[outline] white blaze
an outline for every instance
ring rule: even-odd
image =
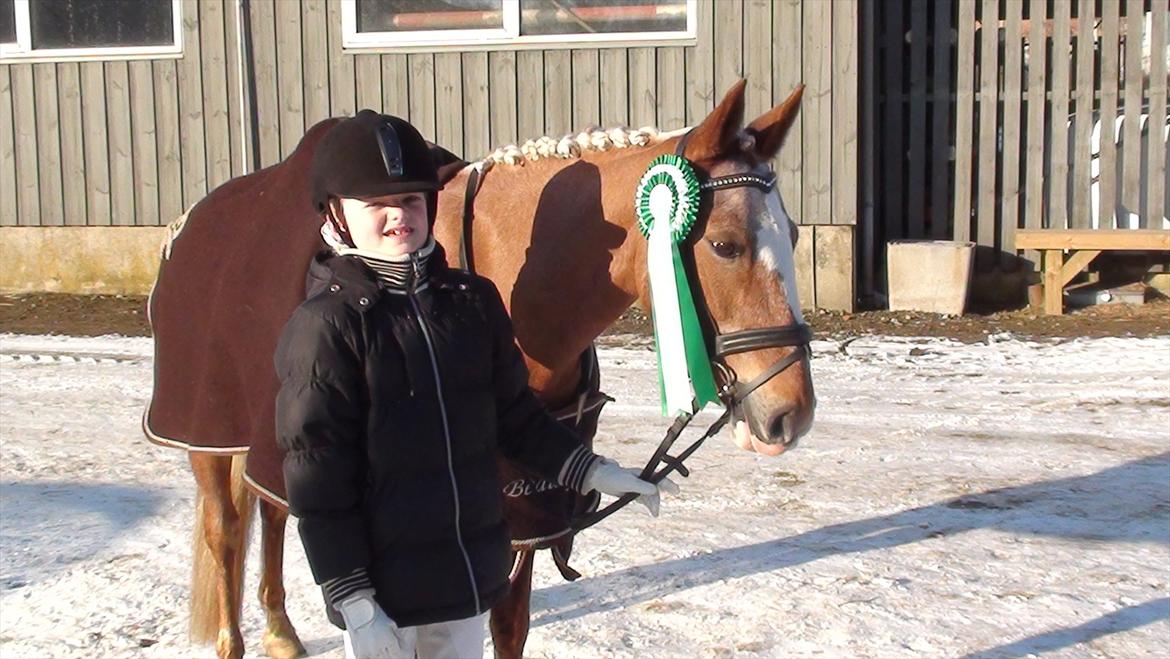
[[[778,274],[785,289],[789,306],[793,315],[795,323],[804,323],[799,297],[796,286],[794,249],[789,229],[790,219],[783,207],[779,191],[774,189],[766,195],[766,211],[757,216],[756,229],[756,258],[768,269]]]

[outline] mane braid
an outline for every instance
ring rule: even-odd
[[[520,145],[512,144],[498,148],[482,160],[484,172],[496,164],[512,166],[522,166],[528,162],[551,158],[570,159],[580,158],[586,152],[598,152],[635,147],[640,148],[653,145],[666,138],[676,135],[677,131],[661,132],[655,127],[649,126],[641,128],[616,127],[605,130],[591,129],[557,138],[545,136],[529,140]]]

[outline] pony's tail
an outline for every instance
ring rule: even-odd
[[[217,639],[219,623],[217,589],[218,579],[216,562],[207,541],[204,519],[205,496],[201,489],[197,494],[192,545],[192,576],[190,592],[190,616],[189,637],[193,643],[201,645],[214,643]],[[231,566],[230,583],[234,586],[235,616],[239,620],[244,583],[244,567],[251,535],[250,530],[255,504],[255,496],[245,485],[243,478],[246,461],[246,454],[231,455],[230,486],[233,506],[238,516],[237,536],[231,544],[239,547]]]

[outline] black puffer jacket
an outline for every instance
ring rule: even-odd
[[[355,257],[322,252],[311,263],[308,280],[311,295],[294,313],[280,336],[275,362],[281,385],[276,404],[278,445],[285,451],[283,470],[291,513],[299,518],[299,530],[316,583],[325,585],[326,608],[332,623],[344,626],[329,601],[372,584],[379,604],[401,627],[464,618],[486,611],[508,592],[510,537],[502,516],[503,503],[494,452],[499,451],[549,480],[579,490],[586,470],[596,459],[572,431],[555,421],[527,387],[528,373],[498,292],[491,280],[447,267],[439,246],[428,262],[429,286],[410,295],[386,290],[369,267]]]

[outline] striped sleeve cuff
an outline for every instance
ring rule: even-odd
[[[321,584],[326,598],[331,606],[335,606],[358,591],[365,589],[373,590],[374,586],[367,573],[366,568],[362,567],[354,570],[348,575],[327,580]]]
[[[573,450],[563,464],[558,477],[558,484],[584,494],[588,493],[582,490],[586,475],[592,465],[602,459],[583,445],[580,445]]]

